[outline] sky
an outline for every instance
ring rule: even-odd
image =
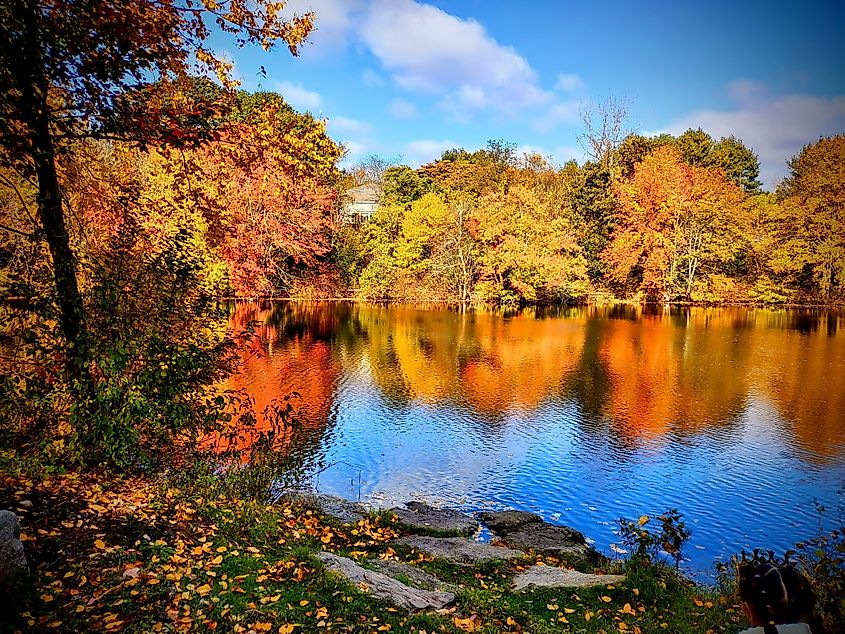
[[[584,129],[580,114],[611,97],[628,103],[627,129],[648,135],[700,127],[715,138],[735,135],[759,155],[763,184],[771,190],[788,172],[786,161],[805,145],[829,134],[845,133],[845,2],[839,0],[802,3],[776,0],[735,2],[621,1],[588,2],[481,0],[291,0],[285,10],[316,13],[316,29],[296,59],[283,46],[268,53],[256,48],[239,49],[218,34],[211,45],[234,63],[234,74],[246,89],[277,90],[296,108],[327,120],[329,135],[347,146],[346,166],[374,153],[416,167],[455,147],[477,150],[493,138],[514,143],[520,151],[538,152],[555,164],[586,159],[578,137]]]

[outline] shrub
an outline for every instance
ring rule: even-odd
[[[655,518],[658,522],[653,522],[651,517],[643,515],[636,522],[622,518],[617,521],[619,528],[619,535],[632,553],[632,559],[641,564],[650,565],[659,562],[661,553],[666,555],[665,564],[670,558],[674,561],[674,565],[677,570],[683,558],[683,548],[692,533],[687,529],[680,513],[677,509],[672,508]],[[659,528],[655,525],[659,522]]]

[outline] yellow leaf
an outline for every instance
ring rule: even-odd
[[[98,539],[94,541],[94,546],[98,549],[105,549],[106,545],[105,544],[102,540]]]
[[[299,603],[300,606],[305,606],[309,604],[309,600],[301,600]]]
[[[703,607],[704,603],[703,602],[700,598],[696,597],[694,600],[695,605],[698,607]]]
[[[570,608],[563,608],[563,611],[568,614],[571,614],[575,612],[577,610]]]
[[[218,565],[222,563],[223,559],[222,555],[218,555],[218,556],[214,558],[210,561],[211,565]]]
[[[600,597],[601,601],[608,603],[612,601],[611,597],[604,595]]]
[[[278,634],[290,634],[294,631],[295,625],[291,624],[285,624],[279,627]]]
[[[553,611],[558,609],[560,607],[556,604],[548,604],[546,605],[547,609],[548,609]]]
[[[642,515],[639,519],[638,524],[639,522],[639,526],[643,526],[644,525],[649,521],[649,517],[646,515]]]
[[[196,591],[200,596],[204,596],[208,594],[211,590],[211,586],[208,584],[203,584],[196,589]]]

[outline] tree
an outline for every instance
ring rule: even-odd
[[[555,198],[546,195],[540,190],[519,184],[510,187],[507,193],[496,193],[483,198],[474,214],[477,236],[482,248],[479,259],[489,299],[504,301],[565,301],[586,295],[587,285],[586,265],[571,214],[558,206]]]
[[[632,177],[618,184],[619,207],[618,226],[604,254],[610,268],[610,278],[618,284],[632,286],[652,299],[681,297],[692,298],[696,281],[704,268],[710,267],[711,273],[719,263],[729,260],[740,245],[730,231],[736,226],[733,216],[741,206],[744,198],[741,190],[726,180],[721,171],[686,165],[677,150],[671,146],[657,149],[645,158],[636,168]]]
[[[95,3],[37,0],[20,0],[0,5],[0,82],[5,87],[0,98],[0,138],[3,148],[2,161],[37,182],[37,211],[50,252],[63,333],[67,343],[66,357],[69,377],[81,395],[90,398],[94,389],[88,353],[89,345],[83,301],[78,282],[78,262],[70,244],[56,162],[75,138],[114,136],[115,121],[132,114],[132,99],[157,78],[171,80],[186,76],[192,65],[211,70],[228,86],[228,66],[205,45],[211,22],[237,38],[239,44],[254,43],[269,49],[278,39],[287,43],[292,54],[312,29],[312,14],[283,19],[279,13],[284,3],[203,0],[196,8],[170,0],[105,0]],[[193,131],[159,127],[155,118],[135,120],[135,126],[123,125],[120,131],[137,130],[133,140],[190,140]]]
[[[746,193],[754,194],[760,191],[762,184],[758,179],[759,175],[759,160],[755,153],[734,136],[722,138],[712,149],[711,158],[712,165],[722,167],[727,177],[741,187]]]
[[[804,247],[794,258],[800,262],[812,287],[828,299],[845,289],[845,134],[825,138],[806,146],[789,161],[790,174],[780,185],[777,192],[786,212],[787,220],[781,227],[781,235],[784,239],[801,241]]]
[[[579,139],[583,149],[593,160],[612,173],[615,166],[616,154],[623,139],[626,135],[625,124],[628,113],[628,104],[623,100],[609,98],[604,102],[595,106],[592,110],[584,109],[581,114],[584,130]]]
[[[712,153],[714,145],[712,137],[700,128],[696,129],[689,129],[675,139],[675,144],[682,158],[688,165],[696,167],[710,167],[713,163]]]
[[[393,201],[405,205],[409,205],[423,196],[430,189],[430,184],[409,167],[405,165],[388,167],[384,173],[382,185],[385,200]]]
[[[623,140],[618,149],[617,156],[618,154],[617,167],[621,177],[626,178],[630,177],[633,172],[635,165],[642,161],[655,147],[654,141],[639,134],[630,134]]]

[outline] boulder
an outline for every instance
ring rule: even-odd
[[[437,558],[460,564],[474,564],[494,559],[510,559],[525,556],[522,551],[504,547],[499,547],[484,543],[475,542],[461,537],[454,537],[442,538],[416,535],[412,535],[395,540],[397,544],[409,546]]]
[[[432,609],[442,609],[454,601],[455,597],[452,593],[413,588],[383,573],[366,569],[350,559],[342,557],[326,552],[322,552],[317,556],[326,568],[336,572],[354,584],[360,589],[379,598],[385,599],[400,607],[413,611]]]
[[[537,523],[543,523],[543,518],[537,514],[523,511],[513,510],[507,510],[503,511],[494,511],[482,512],[478,514],[480,519],[490,530],[498,535],[505,535],[518,529],[526,524]]]
[[[406,579],[415,587],[427,590],[435,590],[450,591],[452,587],[433,575],[415,566],[393,560],[374,559],[365,562],[372,568],[395,579]]]
[[[17,515],[7,510],[1,510],[0,515],[0,593],[11,594],[17,581],[28,575],[29,570],[23,545],[20,539],[20,526]]]
[[[429,530],[458,533],[467,535],[473,533],[478,527],[478,522],[466,514],[452,510],[435,508],[421,502],[407,502],[404,508],[398,507],[390,510],[401,523],[415,530]]]
[[[624,579],[624,575],[610,575],[588,574],[573,570],[550,566],[534,565],[514,577],[514,590],[518,592],[534,588],[565,587],[588,587],[620,583]]]
[[[524,525],[513,531],[507,533],[501,540],[508,545],[526,550],[531,549],[541,553],[558,556],[563,554],[576,555],[587,555],[590,550],[582,533],[569,527],[553,525],[546,523],[532,523]]]

